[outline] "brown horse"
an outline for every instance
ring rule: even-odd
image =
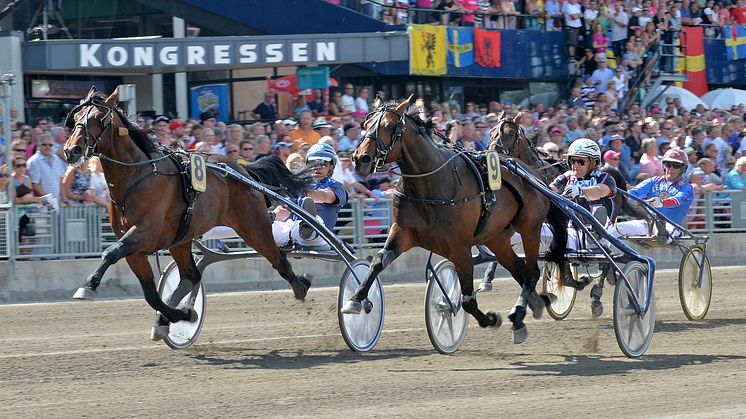
[[[463,151],[435,144],[431,136],[433,125],[405,112],[412,97],[400,103],[381,106],[368,116],[364,124],[366,135],[353,155],[356,172],[364,177],[388,163],[396,162],[401,170],[402,182],[397,191],[395,200],[394,221],[383,249],[377,254],[364,281],[342,308],[344,314],[355,314],[360,312],[374,278],[400,255],[413,247],[418,246],[439,254],[454,263],[461,288],[463,309],[474,317],[482,327],[497,325],[499,319],[495,313],[483,313],[478,307],[473,285],[473,269],[471,246],[483,243],[495,254],[498,260],[522,286],[521,294],[509,317],[513,324],[514,342],[519,343],[526,339],[527,331],[523,321],[528,303],[534,311],[542,309],[545,302],[533,291],[539,276],[537,260],[542,222],[549,219],[558,238],[552,253],[553,257],[563,257],[566,237],[558,211],[550,211],[550,201],[517,176],[503,169],[503,187],[496,191],[486,221],[479,223],[484,207],[481,183]],[[517,256],[511,247],[510,240],[514,230],[521,233],[526,255],[525,261]]]
[[[72,131],[64,147],[67,163],[76,164],[93,155],[100,156],[112,203],[108,213],[118,241],[103,252],[100,264],[73,297],[79,299],[92,299],[108,267],[124,257],[139,280],[146,300],[151,307],[161,313],[162,320],[154,338],[161,338],[168,333],[168,322],[196,319],[196,312],[190,308],[182,309],[173,308],[202,280],[192,254],[192,238],[198,237],[216,225],[231,226],[245,242],[268,260],[281,276],[289,282],[296,298],[303,300],[311,283],[307,278],[296,275],[286,257],[275,244],[264,195],[212,170],[206,170],[206,190],[192,199],[186,198],[181,165],[156,146],[146,133],[134,126],[117,107],[118,87],[108,98],[92,88],[83,102],[71,111],[66,122]],[[167,248],[180,269],[181,280],[168,305],[162,301],[156,289],[153,272],[146,256]],[[269,161],[262,164],[264,168],[250,172],[263,181],[275,177],[277,182],[297,188],[305,188],[304,179],[293,176],[284,165]],[[234,169],[247,173],[244,169],[233,164]]]

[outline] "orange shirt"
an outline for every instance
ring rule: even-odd
[[[320,135],[314,130],[309,128],[308,132],[302,131],[300,126],[297,126],[294,130],[289,133],[289,136],[292,141],[295,142],[299,140],[309,145],[313,145],[317,143],[320,139]]]

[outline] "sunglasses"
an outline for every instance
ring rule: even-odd
[[[587,159],[580,159],[570,158],[568,161],[571,166],[575,164],[577,164],[581,166],[586,166],[586,165],[588,161]]]
[[[230,150],[228,151],[226,152],[228,153],[238,153],[239,150]]]
[[[330,166],[331,163],[330,162],[322,161],[316,161],[316,162],[312,164],[316,167],[324,168]]]
[[[25,148],[23,149],[14,148],[13,151],[18,152],[25,152],[26,150]]]
[[[679,163],[667,162],[665,162],[663,163],[664,167],[674,169],[681,169],[685,166],[683,164]]]
[[[45,144],[40,144],[40,146],[47,147],[52,147],[53,145],[54,144],[43,143]]]
[[[13,166],[16,168],[26,167],[26,164],[17,164]]]
[[[7,174],[0,174],[0,178],[9,177]]]
[[[242,151],[252,151],[255,149],[251,148],[243,148]]]

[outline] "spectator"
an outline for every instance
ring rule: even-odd
[[[342,138],[338,144],[337,149],[341,151],[350,151],[354,150],[357,146],[357,137],[359,133],[360,128],[358,124],[354,122],[345,124],[343,131],[344,133]]]
[[[351,113],[343,111],[342,100],[341,101],[342,95],[340,92],[334,92],[332,95],[329,106],[329,111],[330,115],[340,117],[349,115]]]
[[[226,144],[225,149],[225,155],[233,161],[238,163],[239,153],[239,146],[236,144],[231,144]]]
[[[358,95],[359,95],[355,100],[355,108],[357,112],[363,112],[361,113],[366,114],[369,112],[368,101],[369,90],[366,88],[361,88]]]
[[[46,201],[40,197],[34,196],[33,189],[33,184],[31,179],[27,174],[27,161],[22,157],[16,157],[13,161],[13,172],[11,175],[13,181],[10,185],[11,190],[15,193],[12,201],[16,204],[42,204]]]
[[[746,191],[746,157],[741,157],[736,160],[734,169],[730,170],[725,180],[725,189]]]
[[[293,114],[298,121],[302,112],[311,112],[311,110],[308,106],[305,101],[305,96],[299,95],[294,99]]]
[[[607,67],[606,59],[597,57],[598,67],[592,74],[591,79],[598,93],[605,93],[607,89],[608,83],[615,75],[613,71]]]
[[[736,25],[742,26],[746,25],[746,3],[742,0],[737,0],[736,5],[731,11],[732,18]]]
[[[277,117],[276,110],[273,104],[274,95],[269,92],[265,93],[263,102],[257,105],[252,112],[254,118],[262,120],[275,120]]]
[[[643,140],[642,145],[643,154],[640,159],[640,163],[639,172],[637,176],[637,180],[644,180],[648,178],[663,175],[663,170],[662,163],[658,156],[659,149],[656,145],[656,139],[651,137]]]
[[[292,150],[292,144],[284,142],[277,142],[272,148],[272,155],[277,156],[285,163]]]
[[[568,54],[571,62],[576,60],[576,48],[580,46],[580,32],[582,29],[583,24],[581,19],[583,15],[581,10],[581,6],[577,3],[577,0],[567,0],[562,7],[562,11],[564,16],[567,35],[568,47]]]
[[[90,190],[91,182],[91,173],[87,164],[83,164],[77,167],[68,166],[67,170],[62,179],[62,201],[66,204],[74,203],[81,204],[89,204],[93,203],[93,195]]]
[[[11,199],[11,195],[12,189],[11,189],[9,180],[10,176],[10,171],[7,165],[0,165],[0,206],[6,206],[10,203]]]
[[[611,32],[611,44],[614,55],[618,62],[622,59],[627,41],[628,37],[628,30],[629,18],[625,11],[624,11],[622,2],[619,1],[614,4],[614,12],[609,17]]]
[[[52,201],[58,204],[62,198],[60,188],[62,178],[66,172],[67,164],[57,155],[52,152],[54,143],[50,134],[44,134],[41,138],[39,144],[40,148],[32,157],[28,159],[28,171],[32,182],[32,186],[37,196],[42,196],[48,194],[52,194]]]
[[[251,140],[246,139],[239,142],[239,151],[238,164],[245,166],[251,162],[254,155],[254,146]]]
[[[548,18],[547,21],[547,29],[550,31],[559,31],[563,30],[564,17],[562,11],[562,3],[558,0],[547,0],[544,5],[545,11]]]
[[[356,110],[355,105],[355,100],[353,96],[354,90],[354,85],[347,83],[344,88],[344,95],[341,96],[341,111],[348,114],[352,114]]]
[[[310,111],[306,110],[300,114],[299,123],[294,130],[289,133],[289,136],[292,143],[297,141],[312,145],[317,143],[321,136],[313,130],[313,117]]]
[[[627,181],[620,171],[621,153],[613,150],[608,150],[603,154],[604,166],[600,167],[600,171],[607,173],[613,177],[616,183],[617,188],[623,190],[627,191]]]
[[[334,127],[323,118],[317,118],[313,123],[313,128],[319,135],[321,137],[328,135],[330,135],[330,131]]]
[[[254,156],[252,161],[255,161],[260,158],[266,156],[270,155],[272,148],[272,143],[267,135],[259,135],[254,140]]]
[[[110,201],[109,191],[103,171],[102,165],[100,159],[96,156],[92,156],[88,162],[91,174],[89,191],[91,192],[92,200],[95,204],[108,208]]]
[[[471,27],[475,26],[475,16],[474,12],[477,10],[478,4],[478,0],[455,0],[456,4],[460,7],[460,11],[463,13],[462,18],[462,26]],[[501,1],[502,6],[503,1]]]
[[[715,162],[708,158],[702,158],[697,163],[697,168],[703,172],[703,183],[712,183],[718,186],[722,186],[724,183],[722,176],[715,172],[716,167]]]
[[[324,101],[322,95],[322,89],[312,89],[312,99],[306,103],[307,107],[311,110],[313,117],[318,117],[318,115],[324,114]]]
[[[207,111],[200,114],[200,121],[201,125],[205,128],[211,128],[211,129],[216,127],[217,120],[214,113],[210,111]]]
[[[66,128],[58,126],[54,126],[50,128],[50,133],[52,136],[54,143],[53,152],[59,156],[64,159],[63,148],[68,136]]]

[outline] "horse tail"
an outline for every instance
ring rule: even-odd
[[[547,217],[547,221],[553,232],[553,242],[546,257],[546,261],[556,263],[560,268],[559,272],[562,273],[562,264],[566,263],[566,258],[565,254],[568,239],[567,230],[568,217],[555,203],[551,203],[550,209]],[[559,284],[564,287],[565,279],[564,275],[559,274]]]
[[[314,183],[314,179],[310,176],[306,174],[294,174],[287,168],[282,160],[276,156],[265,156],[251,163],[246,167],[250,175],[257,181],[281,189],[280,193],[293,198],[305,195],[306,193]]]

